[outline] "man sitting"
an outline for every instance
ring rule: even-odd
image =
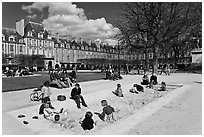
[[[76,103],[78,108],[80,109],[81,108],[80,103],[81,102],[83,103],[81,104],[85,107],[87,107],[87,104],[86,104],[84,99],[82,95],[81,94],[81,89],[79,84],[75,84],[75,88],[72,89],[71,94],[71,99],[73,99]]]

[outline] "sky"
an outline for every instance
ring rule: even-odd
[[[61,35],[67,35],[71,37],[75,37],[84,39],[88,39],[102,41],[106,43],[113,44],[116,42],[110,38],[113,35],[118,32],[118,28],[114,26],[116,26],[116,21],[120,13],[121,3],[117,2],[78,2],[74,3],[66,2],[24,2],[2,2],[2,26],[9,28],[15,28],[15,24],[16,20],[25,19],[25,25],[29,19],[34,22],[42,23],[46,29],[51,31],[53,34],[57,32]]]

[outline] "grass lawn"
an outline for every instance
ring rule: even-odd
[[[43,74],[40,76],[22,77],[16,77],[2,78],[2,90],[3,92],[19,90],[24,89],[35,88],[41,86],[45,81],[49,80],[49,75],[47,74]],[[77,82],[81,82],[88,81],[98,80],[104,78],[105,78],[105,74],[99,73],[77,73]]]

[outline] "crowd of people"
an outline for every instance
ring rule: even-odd
[[[50,87],[65,88],[72,87],[74,82],[76,82],[76,72],[72,71],[74,72],[69,73],[66,71],[62,71],[54,70],[50,72],[50,81],[52,82],[46,81],[44,84],[41,90],[43,94],[42,103],[39,109],[39,114],[44,116],[45,119],[60,123],[64,120],[68,119],[68,111],[63,108],[59,109],[61,110],[56,110],[54,106],[52,106],[50,97],[52,94],[50,90]],[[99,119],[103,121],[112,122],[116,121],[115,117],[114,116],[115,108],[110,105],[108,105],[108,101],[106,100],[101,100],[101,105],[103,108],[101,114],[100,112],[96,112],[92,113],[91,111],[87,111],[83,120],[81,119],[79,122],[83,130],[92,130],[96,126],[96,122],[93,119],[93,114],[97,115]],[[157,77],[155,73],[152,73],[150,80],[146,73],[145,72],[142,78],[141,84],[133,84],[133,86],[129,91],[129,92],[139,94],[140,92],[144,92],[144,88],[154,88],[154,86],[158,84]],[[82,90],[79,84],[77,82],[73,88],[72,88],[69,99],[72,99],[76,104],[77,109],[81,109],[81,105],[84,107],[88,107],[87,103],[82,95]],[[117,90],[112,91],[113,95],[124,98],[123,90],[122,89],[122,85],[118,82],[116,89]],[[159,92],[158,91],[166,91],[166,84],[165,82],[161,82],[161,87],[156,91],[155,89],[155,91],[156,95],[161,96]]]
[[[40,106],[39,111],[39,115],[43,115],[44,118],[48,120],[50,120],[54,122],[58,122],[59,123],[68,118],[68,111],[63,108],[62,108],[59,110],[57,110],[52,106],[50,97],[52,94],[50,90],[50,85],[49,81],[46,81],[43,86],[41,90],[43,93],[42,103]],[[111,122],[115,121],[113,114],[115,112],[114,108],[109,105],[108,106],[107,100],[103,100],[101,101],[101,105],[103,108],[103,109],[101,113],[95,112],[93,113],[99,116],[98,117],[103,121],[106,121]],[[81,89],[79,84],[77,83],[73,89],[72,88],[70,96],[71,95],[70,99],[73,99],[76,103],[78,109],[81,109],[81,103],[84,107],[88,107],[81,93]],[[90,130],[94,128],[96,124],[92,118],[93,114],[91,113],[93,112],[87,111],[83,120],[79,121],[79,122],[81,126],[84,130]]]
[[[7,68],[4,72],[3,70],[3,73],[1,73],[7,77],[23,76],[29,75],[33,75],[33,73],[29,71],[29,70],[25,68],[17,69],[13,69],[9,68],[11,69]]]
[[[76,72],[74,70],[70,73],[66,72],[68,71],[62,70],[54,70],[50,71],[50,81],[51,81],[50,85],[51,87],[60,88],[60,89],[63,88],[69,88],[73,86],[73,83],[77,82],[76,81]]]
[[[112,69],[108,69],[107,71],[106,69],[106,79],[111,80],[117,80],[122,79],[122,77],[117,70]]]

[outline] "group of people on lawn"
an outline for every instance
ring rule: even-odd
[[[50,85],[49,81],[46,81],[43,86],[42,89],[42,91],[44,94],[42,101],[42,103],[39,110],[39,114],[43,114],[46,119],[52,120],[56,122],[60,122],[61,120],[69,118],[68,117],[67,113],[68,114],[67,110],[64,110],[63,108],[58,111],[57,112],[53,106],[52,106],[50,98],[51,94],[52,94],[50,90]],[[108,104],[107,100],[102,100],[101,103],[101,107],[102,105],[103,109],[102,113],[94,112],[94,114],[98,115],[98,116],[102,121],[106,121],[111,122],[115,121],[114,115],[113,114],[115,111],[113,107],[109,105]],[[84,107],[88,107],[82,95],[81,94],[81,89],[79,84],[77,83],[73,89],[71,91],[71,95],[70,99],[72,99],[76,102],[77,108],[81,109],[81,103]],[[84,130],[89,130],[93,129],[96,124],[92,118],[93,116],[92,112],[88,111],[87,111],[85,115],[85,118],[79,122]],[[158,83],[157,80],[157,76],[153,73],[151,77],[150,78],[150,82],[148,76],[146,72],[142,78],[142,80],[141,84],[144,85],[145,85],[150,88],[153,88],[153,85],[155,85]],[[134,84],[132,88],[131,87],[130,92],[135,93],[144,92],[144,87],[139,84]],[[121,84],[117,84],[117,87],[115,91],[113,91],[113,94],[119,97],[124,97],[122,89]],[[162,82],[162,86],[161,86],[160,90],[164,91],[166,90],[166,86],[165,82]]]
[[[66,72],[68,71],[62,70],[53,70],[51,71],[50,72],[50,78],[51,84],[50,82],[50,87],[61,88],[67,88],[72,87],[73,83],[76,82],[76,72],[74,70],[70,73]]]
[[[106,79],[111,80],[115,80],[122,79],[122,78],[119,73],[115,68],[115,70],[110,68],[110,70],[109,68],[106,72]]]

